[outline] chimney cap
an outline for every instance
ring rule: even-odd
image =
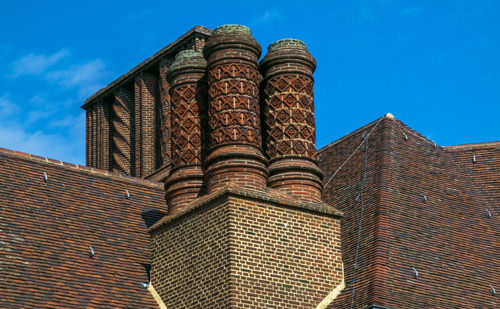
[[[247,27],[242,25],[234,24],[228,24],[217,27],[213,32],[213,35],[220,34],[244,34],[251,35],[251,30]]]
[[[302,41],[301,40],[288,38],[289,39],[282,39],[270,44],[268,48],[268,51],[272,51],[283,48],[290,49],[302,49],[307,50],[307,48],[306,44]]]
[[[201,51],[197,51],[190,49],[186,50],[183,50],[177,53],[174,61],[179,61],[183,60],[187,58],[188,59],[194,57],[203,57]]]

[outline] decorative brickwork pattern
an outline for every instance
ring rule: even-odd
[[[260,45],[253,38],[249,29],[243,26],[235,25],[227,25],[215,29],[212,38],[208,41],[204,51],[208,64],[207,70],[208,78],[210,141],[211,153],[206,161],[206,174],[208,191],[212,192],[229,182],[233,182],[245,187],[260,189],[265,187],[267,178],[266,161],[262,153],[261,146],[260,116],[257,61],[261,53]]]
[[[92,135],[91,120],[92,122],[91,116],[91,112],[90,108],[85,110],[86,116],[86,142],[85,140],[86,148],[86,159],[85,163],[87,166],[91,166],[91,155],[92,149],[91,145]]]
[[[141,74],[155,76],[156,82],[151,87],[157,88],[152,95],[155,99],[153,106],[154,117],[146,117],[138,116],[135,120],[135,110],[141,110],[145,106],[147,110],[151,105],[139,106],[133,104],[131,112],[132,116],[130,123],[132,134],[130,141],[132,149],[130,175],[136,175],[136,171],[141,170],[136,176],[164,181],[170,170],[170,128],[170,102],[169,85],[166,79],[166,72],[173,61],[173,57],[179,50],[202,50],[208,37],[210,37],[212,30],[199,26],[195,26],[191,30],[144,61],[87,99],[82,107],[88,112],[87,122],[86,165],[103,168],[112,171],[115,167],[113,151],[112,122],[113,103],[115,94],[120,88],[133,86]],[[140,151],[135,147],[136,131],[146,137],[145,142],[140,137],[137,142],[141,147],[154,141],[154,150],[147,154],[142,149],[136,165],[135,159],[136,151]],[[93,111],[102,101],[104,105],[104,113],[108,123],[106,128],[97,115],[98,111]],[[139,122],[137,127],[134,123],[137,119],[145,123]],[[145,166],[141,163],[144,158],[147,162]],[[143,90],[151,86],[140,86]],[[142,94],[138,93],[137,103]],[[102,138],[102,132],[108,138]],[[145,128],[142,132],[137,128]],[[146,111],[146,114],[151,114],[151,111]],[[111,132],[106,132],[107,128]]]
[[[158,104],[155,100],[159,100],[158,78],[153,74],[149,73],[143,73],[136,77],[135,84],[135,139],[136,143],[135,148],[135,175],[139,177],[144,177],[152,173],[157,167],[157,147],[160,146],[156,143],[158,134],[157,131],[157,116],[160,114],[155,111]]]
[[[131,175],[132,157],[131,138],[132,132],[131,121],[134,99],[133,92],[126,88],[120,88],[114,95],[114,100],[112,105],[113,113],[113,172],[117,173]]]
[[[269,46],[268,53],[261,62],[261,68],[264,79],[262,83],[264,103],[264,111],[266,138],[266,152],[270,159],[269,173],[270,171],[269,186],[281,189],[299,198],[311,201],[319,202],[322,188],[321,178],[322,174],[316,163],[313,81],[312,75],[315,69],[316,62],[310,54],[302,41],[290,39],[275,42]]]
[[[170,90],[172,107],[171,116],[172,133],[171,140],[171,146],[172,170],[168,179],[165,184],[167,202],[169,206],[169,214],[173,214],[189,204],[193,200],[200,196],[203,187],[202,156],[202,117],[205,113],[206,97],[206,81],[205,76],[206,62],[201,53],[191,50],[178,52],[174,62],[167,73],[168,80],[171,86]]]
[[[160,105],[161,121],[161,144],[160,146],[162,157],[163,166],[167,165],[171,163],[171,99],[169,89],[170,89],[170,85],[167,79],[167,72],[173,60],[169,58],[165,58],[159,61],[159,80],[161,107]]]
[[[264,193],[246,194],[247,190],[225,189],[220,193],[202,200],[184,213],[152,226],[153,257],[152,272],[152,283],[167,307],[182,308],[286,308],[315,308],[342,280],[342,263],[340,251],[340,218],[327,212],[311,211],[315,207],[306,208],[277,203]]]
[[[90,162],[92,167],[96,167],[97,161],[97,135],[98,137],[97,130],[97,119],[98,119],[96,114],[97,112],[97,104],[95,104],[90,108],[91,114],[91,153]]]
[[[102,111],[101,118],[102,119],[101,124],[101,131],[100,135],[102,136],[101,146],[102,156],[102,162],[101,169],[110,170],[111,164],[111,122],[110,103],[103,99],[101,106]]]

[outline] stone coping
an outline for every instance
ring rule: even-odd
[[[343,217],[343,212],[323,202],[318,203],[314,203],[302,201],[276,189],[266,188],[266,191],[260,191],[242,188],[241,187],[230,184],[211,194],[199,198],[193,201],[190,206],[175,214],[170,216],[168,215],[161,219],[148,229],[150,233],[154,232],[169,223],[174,221],[179,218],[218,199],[225,197],[233,196],[256,200],[265,202],[269,202],[279,206],[289,207],[312,212],[319,214],[339,217]]]

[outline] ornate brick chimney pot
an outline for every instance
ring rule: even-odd
[[[202,157],[202,142],[203,138],[202,121],[206,95],[206,81],[205,76],[206,62],[201,52],[190,50],[178,52],[173,63],[167,73],[167,77],[171,85],[170,90],[172,109],[171,117],[172,129],[172,170],[165,183],[166,197],[170,215],[175,213],[184,208],[195,199],[200,196],[203,186]]]
[[[261,47],[252,36],[250,31],[247,27],[239,25],[224,25],[214,30],[212,38],[206,44],[204,54],[207,61],[209,104],[208,109],[210,132],[210,153],[205,163],[206,171],[207,188],[209,193],[213,192],[225,185],[232,183],[242,187],[250,189],[263,190],[266,186],[267,175],[266,160],[262,152],[262,145],[260,125],[259,88],[259,74],[257,61],[261,54]]]
[[[268,186],[281,189],[290,194],[301,199],[312,202],[320,202],[322,189],[322,171],[317,167],[315,141],[315,123],[314,112],[313,79],[312,75],[316,66],[316,61],[311,55],[302,41],[294,39],[284,39],[271,44],[268,48],[268,52],[260,64],[263,77],[262,88],[264,92],[264,113],[266,137],[265,148],[270,161]]]

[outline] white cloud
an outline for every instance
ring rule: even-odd
[[[29,153],[75,163],[84,164],[85,138],[85,114],[82,110],[75,114],[76,110],[68,110],[66,101],[59,103],[44,98],[44,95],[35,95],[27,106],[20,106],[10,99],[8,93],[0,94],[0,147]],[[32,105],[40,105],[35,108]]]
[[[19,127],[7,126],[0,125],[0,147],[56,159],[71,163],[84,164],[84,144],[85,140],[83,132],[71,132],[69,137],[59,134],[49,134],[43,131],[29,132]]]
[[[8,94],[3,94],[0,98],[0,119],[7,116],[11,116],[16,113],[19,112],[19,107],[17,106],[12,102],[8,99]]]
[[[107,72],[105,63],[100,59],[96,59],[85,63],[73,66],[68,69],[48,72],[46,77],[50,81],[56,82],[61,85],[68,88],[77,88],[79,97],[81,98],[89,95],[101,88],[103,86],[101,82],[104,79],[110,74]]]
[[[40,74],[45,73],[46,69],[60,61],[62,59],[69,56],[71,54],[65,49],[61,49],[61,50],[51,55],[39,55],[31,53],[19,59],[13,63],[13,71],[10,77],[17,77],[22,75],[35,74]]]
[[[401,10],[400,15],[401,16],[412,16],[417,14],[421,12],[422,11],[422,7],[418,6],[413,6],[411,7],[407,7]]]
[[[103,61],[99,59],[98,59],[79,65],[75,65],[66,70],[52,71],[47,74],[47,78],[50,80],[56,81],[62,85],[68,87],[72,87],[86,83],[93,82],[96,80],[100,79],[102,72],[105,68],[105,65]]]
[[[276,9],[271,9],[266,11],[262,14],[254,18],[252,24],[257,25],[262,25],[281,20],[283,19],[283,15],[281,11]]]

